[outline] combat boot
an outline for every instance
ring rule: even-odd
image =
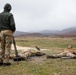
[[[55,57],[51,55],[48,55],[47,58],[53,58],[54,60]]]
[[[3,60],[1,58],[0,60],[0,66],[4,65],[3,64]]]
[[[8,62],[9,63],[3,63],[4,66],[10,66],[12,64]]]

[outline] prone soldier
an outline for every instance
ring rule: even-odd
[[[63,52],[58,54],[53,54],[52,56],[50,55],[46,57],[48,58],[58,58],[65,57],[76,58],[76,52],[70,44],[66,49],[65,48]]]

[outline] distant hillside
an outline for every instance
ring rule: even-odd
[[[70,27],[72,28],[68,28],[61,31],[61,33],[71,33],[76,32],[76,27]]]
[[[15,31],[14,36],[18,36],[27,34],[27,32],[17,31]]]
[[[56,34],[61,32],[58,30],[44,30],[38,33],[40,33],[46,35],[53,35]]]
[[[76,27],[72,27],[70,28],[64,29],[60,31],[58,30],[44,30],[39,33],[41,33],[45,35],[73,35],[71,36],[76,35]]]
[[[45,36],[43,34],[39,33],[28,33],[24,35],[21,36],[33,36],[38,37],[39,36],[40,37]]]
[[[61,35],[70,36],[76,36],[76,27],[73,27],[65,29],[60,32]]]
[[[68,35],[72,36],[76,36],[76,27],[70,27],[72,28],[63,29],[62,31],[56,30],[44,30],[39,32],[35,32],[31,33],[32,32],[26,32],[16,31],[14,34],[14,36],[49,36],[54,35],[52,36],[56,35],[54,36],[59,35],[63,35],[68,36]]]
[[[16,31],[14,34],[14,36],[21,36],[19,37],[23,36],[21,37],[28,36],[45,36],[43,34],[34,32],[35,33],[27,32]]]

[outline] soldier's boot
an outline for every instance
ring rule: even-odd
[[[75,57],[72,58],[76,59],[76,55]]]
[[[0,57],[0,66],[4,65],[3,64],[3,61]]]
[[[51,58],[55,59],[58,58],[62,58],[60,56],[50,55],[48,55],[47,58]]]
[[[3,63],[4,66],[10,66],[12,64],[9,62],[7,63]]]
[[[6,66],[10,66],[12,64],[9,62],[3,62],[3,65]]]
[[[11,64],[9,61],[9,57],[8,56],[4,58],[3,65],[6,66],[10,66]]]
[[[48,55],[47,58],[54,58],[52,59],[57,58],[51,55]]]

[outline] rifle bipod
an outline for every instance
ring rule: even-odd
[[[13,59],[15,62],[16,60],[18,65],[18,61],[20,61],[24,59],[22,57],[18,55],[18,53],[15,40],[14,37],[15,36],[12,36],[14,48],[15,50],[15,55],[16,55]]]

